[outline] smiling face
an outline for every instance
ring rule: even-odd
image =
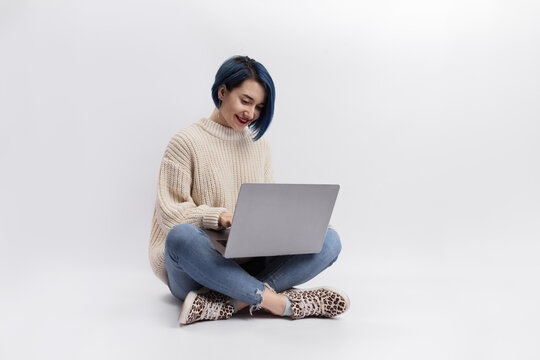
[[[224,85],[221,85],[218,90],[218,97],[221,101],[221,106],[215,119],[211,119],[222,125],[233,129],[236,131],[242,131],[248,125],[258,119],[263,109],[265,101],[265,90],[257,81],[250,79],[245,79],[240,86],[228,91]]]

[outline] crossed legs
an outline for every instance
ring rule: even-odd
[[[321,252],[314,254],[307,254],[269,257],[257,259],[264,262],[262,270],[252,275],[241,266],[231,259],[225,258],[214,249],[207,235],[200,229],[190,224],[181,224],[172,228],[167,237],[165,247],[165,265],[167,270],[169,287],[174,296],[183,300],[190,291],[198,289],[203,286],[216,291],[237,300],[237,309],[241,309],[249,305],[260,307],[276,315],[281,315],[285,309],[286,297],[279,292],[308,281],[335,262],[341,250],[341,243],[336,230],[328,229]]]

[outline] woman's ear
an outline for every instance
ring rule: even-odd
[[[223,99],[227,92],[226,86],[223,83],[218,89],[218,93],[217,91],[218,97],[218,99],[223,100]]]

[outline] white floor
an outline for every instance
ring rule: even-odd
[[[73,267],[68,270],[42,265],[39,271],[16,273],[3,271],[0,328],[0,359],[154,359],[174,358],[205,353],[227,359],[254,357],[267,359],[295,354],[307,358],[326,358],[389,359],[538,359],[540,355],[539,342],[540,337],[538,304],[540,299],[534,268],[471,268],[449,271],[436,266],[423,272],[397,267],[377,272],[375,266],[358,265],[356,272],[345,271],[345,264],[355,263],[353,258],[343,254],[341,262],[304,286],[308,287],[326,284],[342,288],[350,295],[352,306],[348,312],[335,319],[321,319],[313,318],[293,321],[260,313],[253,317],[243,313],[225,321],[202,322],[182,327],[176,322],[181,305],[153,275],[149,268],[130,266],[114,268],[94,267]]]

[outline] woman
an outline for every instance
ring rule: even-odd
[[[169,288],[173,295],[184,302],[179,318],[180,325],[202,320],[229,319],[234,313],[248,306],[253,310],[263,309],[273,314],[297,319],[309,316],[333,317],[347,311],[350,300],[343,291],[326,287],[304,290],[292,287],[312,279],[336,260],[341,249],[340,239],[335,230],[329,227],[320,253],[296,255],[234,259],[226,259],[214,249],[208,237],[202,229],[223,229],[231,226],[237,197],[241,184],[245,182],[273,182],[273,175],[270,146],[263,136],[273,117],[275,93],[273,81],[263,65],[246,56],[234,56],[225,61],[218,70],[212,89],[212,97],[216,107],[208,118],[204,118],[175,134],[167,146],[161,163],[150,243],[150,261],[154,272]]]

